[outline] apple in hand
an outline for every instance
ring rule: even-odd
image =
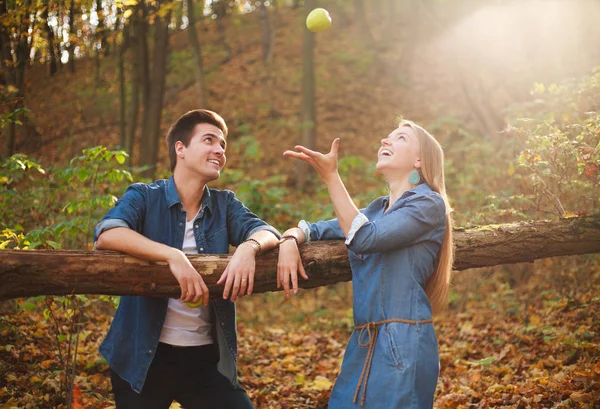
[[[195,302],[188,302],[184,303],[189,307],[192,308],[196,308],[202,306],[203,304],[203,298],[202,295],[198,301],[194,303]]]
[[[332,24],[332,20],[327,10],[320,8],[314,8],[308,15],[306,21],[306,25],[309,30],[313,32],[319,32],[324,31],[330,28]]]

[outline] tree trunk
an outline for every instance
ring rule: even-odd
[[[267,64],[271,61],[273,44],[273,37],[271,31],[272,31],[269,19],[268,10],[263,0],[260,4],[259,12],[262,38],[262,52],[263,62],[267,63]]]
[[[102,7],[102,0],[96,0],[96,12],[98,19],[98,24],[96,28],[96,51],[95,55],[96,75],[95,81],[97,88],[100,84],[100,55],[103,50],[104,44],[103,38],[104,34],[104,23]]]
[[[16,57],[14,70],[15,86],[17,88],[15,102],[13,107],[15,112],[20,110],[25,107],[24,99],[25,97],[25,73],[27,64],[29,60],[30,50],[34,41],[29,42],[29,31],[31,24],[32,13],[23,13],[17,33],[18,37],[15,48],[14,53]],[[25,134],[27,134],[28,125],[28,121],[24,113],[20,113],[15,118],[19,117],[20,122],[24,124]],[[13,138],[12,145],[13,153],[16,145],[16,128],[14,121],[11,125]],[[22,5],[25,10],[32,10],[32,1],[28,0]]]
[[[0,62],[4,78],[4,82],[8,85],[16,86],[15,85],[16,80],[14,76],[13,59],[11,52],[10,32],[10,28],[2,26],[0,26],[0,44],[1,58]],[[13,155],[15,150],[16,132],[16,128],[14,121],[10,121],[5,131],[6,137],[6,156],[9,157]],[[5,14],[8,12],[6,2],[5,0],[0,0],[0,18],[5,18]],[[14,110],[14,104],[7,104],[10,110]]]
[[[74,50],[74,44],[73,44],[75,37],[75,20],[74,22],[75,16],[75,0],[71,0],[69,10],[69,44],[67,49],[69,58],[69,69],[72,74],[75,73],[76,69]]]
[[[124,61],[128,40],[129,26],[125,25],[122,30],[123,37],[120,45],[118,49],[118,72],[120,96],[120,125],[119,123],[120,131],[120,149],[125,149],[127,138],[127,128],[126,107],[127,103]],[[117,25],[120,20],[122,13],[118,10],[117,15]]]
[[[153,57],[153,61],[150,82],[152,86],[150,90],[148,102],[144,104],[144,121],[143,126],[140,164],[149,166],[146,176],[151,178],[155,174],[161,130],[160,128],[165,84],[167,67],[168,47],[168,23],[170,19],[170,12],[164,17],[155,16],[154,24],[155,34],[155,43]]]
[[[146,32],[144,27],[143,14],[141,7],[136,7],[131,20],[130,29],[131,30],[129,39],[131,47],[128,47],[132,50],[131,69],[131,101],[129,105],[129,117],[127,123],[127,127],[124,148],[129,154],[129,164],[135,163],[133,159],[133,149],[138,122],[140,103],[140,88],[145,89],[144,94],[144,98],[148,91],[146,88],[147,84],[142,82],[149,80],[141,78],[148,68],[143,69],[141,65],[146,63],[147,54],[145,51],[145,43],[142,45],[142,37]]]
[[[315,39],[315,35],[303,24],[302,61],[303,72],[302,85],[301,129],[301,144],[310,149],[315,149],[316,145],[316,115],[314,57]],[[297,169],[297,175],[296,186],[299,190],[304,188],[306,184],[308,175],[312,174],[311,167],[306,163],[302,161],[298,161],[296,165]],[[316,0],[306,0],[304,5],[305,7],[305,18],[317,5]]]
[[[54,76],[57,71],[57,64],[55,51],[55,47],[54,32],[51,26],[48,21],[49,13],[49,5],[46,5],[43,10],[42,15],[42,19],[45,23],[46,33],[48,44],[48,52],[50,60],[50,65],[49,63],[50,70],[49,72],[50,76]]]
[[[187,12],[189,24],[188,30],[189,36],[189,40],[191,44],[195,63],[194,67],[195,81],[198,95],[199,108],[207,108],[206,94],[206,90],[204,78],[204,72],[201,45],[198,39],[196,28],[196,20],[194,6],[194,0],[187,0]],[[204,0],[197,1],[201,10],[204,8]]]
[[[76,293],[89,294],[140,295],[160,297],[178,297],[180,293],[179,285],[170,272],[167,263],[151,263],[118,253],[105,251],[20,251],[2,251],[0,261],[0,300],[41,295],[60,295]],[[600,215],[594,216],[481,227],[455,230],[456,255],[454,269],[456,270],[533,261],[537,259],[559,256],[600,253]],[[306,281],[300,280],[301,288],[311,288],[351,280],[347,249],[342,240],[316,242],[302,245],[300,249],[304,266],[310,279]],[[189,257],[193,265],[203,276],[212,297],[219,297],[223,288],[215,284],[230,260],[230,255],[195,255]],[[254,293],[276,291],[277,249],[257,258]]]
[[[227,42],[226,37],[225,28],[223,23],[227,13],[227,8],[228,6],[226,0],[218,0],[212,2],[213,11],[216,16],[216,21],[218,37],[218,41],[226,52],[226,57],[220,62],[220,66],[221,65],[225,64],[231,60],[232,56],[232,50]]]

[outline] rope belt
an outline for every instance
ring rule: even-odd
[[[421,324],[432,323],[432,319],[418,321],[401,319],[390,319],[376,322],[370,322],[366,324],[355,327],[355,330],[360,330],[358,341],[359,346],[368,348],[367,356],[359,380],[354,396],[353,403],[356,403],[361,388],[363,389],[360,402],[360,407],[364,404],[366,395],[367,385],[369,375],[380,325],[391,323],[403,323],[415,325]],[[361,342],[365,330],[367,331],[368,339],[366,343]]]

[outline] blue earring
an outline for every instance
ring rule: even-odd
[[[421,178],[421,177],[417,169],[413,169],[409,175],[408,178],[409,183],[413,185],[417,185],[420,182]]]

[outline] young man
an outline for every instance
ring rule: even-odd
[[[94,237],[98,249],[115,250],[146,260],[167,262],[171,271],[181,286],[181,296],[178,300],[136,296],[122,296],[110,329],[99,349],[111,367],[111,380],[117,409],[168,409],[174,399],[187,409],[214,408],[253,408],[236,378],[237,343],[235,321],[235,300],[252,292],[256,254],[274,248],[278,243],[279,233],[252,213],[232,193],[208,188],[206,184],[217,179],[225,164],[227,126],[219,114],[206,110],[195,110],[182,115],[171,127],[166,137],[173,176],[167,180],[159,180],[152,184],[133,184],[96,227]],[[238,246],[218,284],[225,284],[222,299],[209,300],[208,288],[185,254],[227,254],[230,245]],[[202,306],[191,306],[201,300]]]

